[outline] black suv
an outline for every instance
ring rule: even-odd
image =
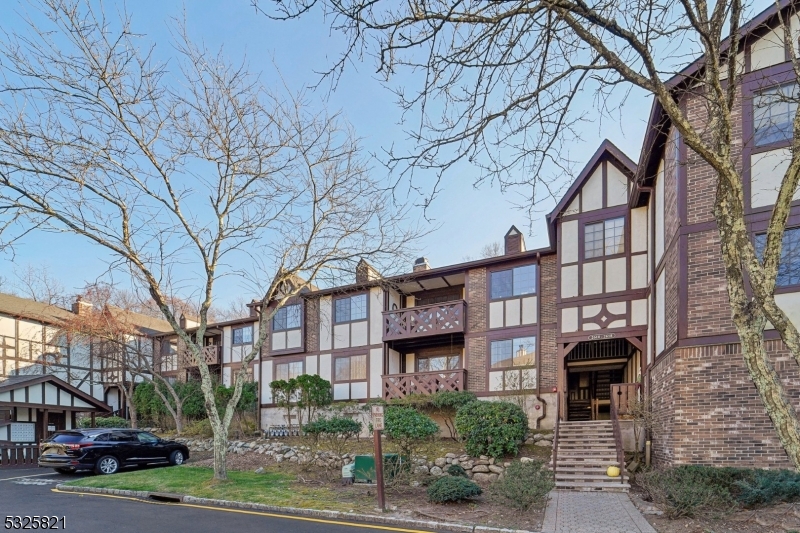
[[[40,444],[40,456],[37,463],[41,467],[51,467],[61,473],[69,473],[79,470],[93,470],[99,474],[112,474],[118,471],[120,467],[161,463],[179,466],[189,458],[189,451],[186,446],[174,441],[163,440],[148,432],[128,429],[77,429],[56,432],[50,439]]]

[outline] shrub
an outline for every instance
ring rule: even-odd
[[[109,417],[96,417],[95,422],[95,426],[99,428],[126,428],[129,426],[128,421],[123,418],[115,416]],[[83,428],[91,427],[91,417],[85,417],[80,420],[79,426]]]
[[[450,437],[456,440],[458,436],[455,426],[454,419],[459,408],[469,403],[476,401],[476,397],[474,393],[467,391],[439,391],[432,394],[410,394],[402,398],[392,399],[389,404],[413,408],[430,415],[435,415],[441,417],[450,434]]]
[[[427,492],[428,498],[430,502],[436,503],[459,502],[464,500],[481,494],[482,490],[477,484],[467,478],[446,476],[440,478],[435,481],[428,487]]]
[[[455,421],[455,426],[465,443],[465,449],[471,456],[488,455],[498,458],[506,454],[517,454],[519,443],[523,441],[527,430],[528,419],[524,412],[518,405],[508,402],[498,402],[474,401],[463,406],[458,410]]]
[[[303,429],[304,433],[310,436],[318,443],[322,441],[333,451],[340,456],[344,453],[347,440],[358,437],[363,425],[359,422],[347,417],[334,417],[328,418],[320,417],[320,418],[305,425]]]
[[[459,477],[464,477],[464,478],[468,477],[465,469],[459,465],[454,465],[452,464],[447,467],[446,471],[450,476]]]
[[[295,378],[297,390],[297,399],[298,421],[302,424],[303,416],[303,412],[305,412],[305,420],[310,423],[314,418],[317,411],[330,405],[333,401],[333,396],[331,383],[318,375],[312,374],[304,374]]]
[[[196,437],[209,438],[213,436],[210,420],[208,418],[200,420],[188,424],[183,433],[187,436],[192,436]]]
[[[782,502],[792,502],[800,500],[800,476],[797,472],[786,470],[756,470],[749,476],[736,482],[737,499],[742,505],[750,507],[761,505],[770,505]]]
[[[544,462],[540,461],[520,462],[515,460],[506,469],[503,476],[491,485],[489,490],[492,497],[499,500],[516,509],[525,511],[535,504],[546,502],[547,495],[555,486],[552,473],[546,467]]]
[[[411,408],[391,406],[386,408],[384,421],[385,427],[384,432],[389,439],[396,442],[400,450],[401,455],[410,459],[419,445],[424,441],[433,438],[439,431],[439,427],[430,417]]]
[[[662,470],[656,470],[637,475],[636,481],[649,495],[654,502],[660,505],[669,518],[690,517],[718,514],[735,508],[736,502],[729,489],[736,481],[736,469],[718,469],[711,467],[684,466]]]

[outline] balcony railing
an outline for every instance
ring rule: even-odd
[[[466,316],[466,303],[462,300],[458,300],[434,305],[408,308],[383,312],[384,322],[383,342],[389,341],[408,339],[448,333],[463,333]]]
[[[202,352],[205,361],[207,365],[214,365],[219,364],[220,358],[220,345],[212,345],[203,347]],[[187,350],[183,352],[183,365],[187,367],[194,367],[198,366],[195,358],[190,351]]]
[[[421,372],[406,374],[399,374],[383,376],[383,396],[385,400],[400,398],[413,394],[429,395],[441,391],[463,391],[466,387],[466,369],[432,372]]]

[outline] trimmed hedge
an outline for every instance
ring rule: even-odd
[[[389,406],[385,409],[384,432],[389,439],[396,442],[401,452],[404,457],[412,457],[416,448],[424,441],[431,439],[439,433],[439,427],[430,417],[410,407]]]
[[[463,406],[458,410],[455,420],[455,425],[459,434],[464,441],[467,453],[473,456],[486,455],[498,458],[508,454],[517,455],[519,445],[524,439],[527,431],[528,421],[524,411],[516,404],[508,402],[475,401]]]
[[[98,428],[125,428],[129,427],[128,421],[123,418],[115,416],[109,417],[95,417],[95,426]],[[80,420],[79,425],[82,428],[87,428],[91,427],[91,417],[85,417]]]

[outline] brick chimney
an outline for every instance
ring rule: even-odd
[[[381,278],[380,272],[362,258],[356,268],[356,283],[366,283],[370,281],[376,280]]]
[[[72,312],[77,315],[81,316],[85,315],[90,312],[93,308],[92,303],[83,300],[82,296],[77,296],[76,300],[72,305]]]
[[[523,235],[513,224],[506,234],[504,239],[505,247],[504,255],[512,255],[521,253],[526,251],[525,243]]]
[[[432,269],[426,257],[420,257],[415,260],[413,267],[413,272],[424,271]]]

